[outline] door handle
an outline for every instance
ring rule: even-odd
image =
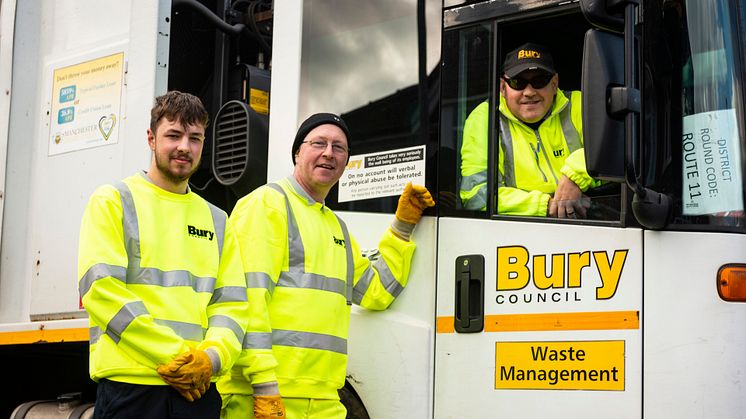
[[[454,327],[456,332],[461,333],[474,333],[483,331],[484,321],[484,255],[464,255],[456,258],[455,299]]]

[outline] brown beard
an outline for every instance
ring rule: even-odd
[[[176,154],[169,155],[169,161],[165,162],[164,163],[161,159],[160,160],[156,152],[155,156],[156,166],[159,172],[168,180],[174,183],[179,183],[187,180],[198,170],[201,163],[201,160],[197,162],[197,164],[192,166],[192,170],[187,173],[183,175],[179,175],[174,173],[170,170],[169,165],[170,159],[182,155]],[[189,159],[194,163],[194,158]]]

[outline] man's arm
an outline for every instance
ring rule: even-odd
[[[139,296],[128,289],[125,284],[128,259],[123,240],[122,211],[121,200],[117,191],[114,187],[107,185],[98,189],[89,200],[81,222],[78,263],[79,290],[83,304],[89,315],[91,325],[100,328],[103,334],[101,339],[111,339],[117,343],[117,348],[142,365],[153,369],[154,374],[157,366],[168,362],[179,354],[189,349],[185,342],[168,327],[157,325]]]
[[[497,194],[498,208],[498,213],[502,215],[539,216],[545,216],[548,212],[548,205],[551,195],[536,190],[532,191],[526,191],[521,189],[499,185]]]
[[[488,121],[489,103],[485,101],[476,107],[469,115],[464,124],[463,138],[461,150],[461,174],[460,195],[463,207],[467,209],[486,210],[486,196],[488,141]]]
[[[355,268],[353,292],[353,302],[363,307],[374,310],[381,310],[386,309],[406,286],[411,265],[411,259],[415,249],[415,244],[409,239],[415,226],[419,221],[424,209],[434,205],[434,201],[428,190],[422,186],[414,186],[410,183],[406,186],[404,191],[400,197],[394,221],[391,226],[384,234],[379,244],[379,254],[370,258],[362,257],[357,243],[352,239]]]
[[[553,217],[566,218],[585,218],[587,210],[590,205],[590,200],[582,193],[591,188],[599,186],[602,182],[594,179],[588,175],[586,168],[585,161],[584,149],[580,148],[574,152],[566,159],[564,164],[560,171],[562,175],[550,204],[548,215]]]
[[[267,384],[276,386],[275,369],[277,362],[272,352],[272,329],[268,308],[288,251],[287,236],[287,218],[284,199],[280,193],[265,187],[240,200],[232,211],[230,219],[235,229],[240,250],[249,303],[247,331],[241,355],[236,364],[242,378],[247,382],[244,387],[250,384],[255,387]]]
[[[547,215],[550,217],[563,218],[586,218],[587,209],[590,204],[589,198],[585,197],[579,187],[564,174],[559,181],[554,196],[549,202],[549,207]]]
[[[220,364],[214,371],[214,375],[221,375],[228,372],[238,357],[241,350],[248,321],[246,314],[250,309],[247,299],[246,283],[244,277],[238,241],[230,220],[226,220],[225,226],[223,247],[213,296],[207,307],[208,328],[204,340],[197,346],[197,350],[207,350],[211,348],[217,351],[220,357]]]

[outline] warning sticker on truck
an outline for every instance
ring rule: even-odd
[[[425,181],[425,146],[419,146],[388,151],[350,156],[347,166],[339,182],[338,202],[344,202],[400,195],[408,181],[410,183],[424,185]]]
[[[496,356],[495,389],[573,390],[592,390],[625,391],[625,341],[576,341],[554,342],[496,342]]]

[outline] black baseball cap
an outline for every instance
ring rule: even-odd
[[[328,124],[336,125],[338,127],[343,131],[347,140],[348,151],[351,147],[350,133],[346,124],[342,118],[337,115],[330,113],[317,113],[308,117],[299,127],[292,146],[291,155],[293,163],[295,165],[295,156],[302,143],[311,130],[321,125]]]
[[[547,48],[541,45],[532,43],[525,43],[514,50],[506,54],[503,66],[503,71],[507,77],[512,78],[526,70],[541,69],[553,74],[556,73],[551,53],[549,52]]]

